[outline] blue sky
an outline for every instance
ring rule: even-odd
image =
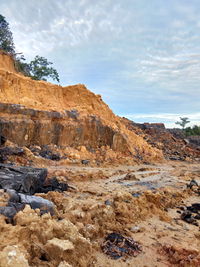
[[[175,126],[174,122],[181,116],[187,116],[194,123],[200,124],[200,13],[200,0],[194,0],[91,0],[0,0],[0,13],[6,17],[14,36],[15,45],[18,52],[23,52],[28,61],[38,54],[46,57],[53,62],[60,75],[62,85],[83,83],[91,90],[96,93],[101,94],[104,100],[116,114],[127,117],[138,122],[165,122],[167,126]]]

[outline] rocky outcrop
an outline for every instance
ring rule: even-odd
[[[127,156],[139,158],[145,160],[157,160],[162,158],[162,152],[152,147],[138,135],[128,130],[120,118],[116,116],[102,100],[100,96],[91,92],[82,84],[64,87],[41,81],[34,81],[13,71],[14,66],[10,58],[6,56],[7,61],[6,65],[1,62],[6,57],[3,54],[0,58],[0,128],[1,134],[13,142],[21,146],[54,144],[58,146],[67,146],[72,147],[85,146],[88,150],[93,149],[97,149],[103,146],[107,146],[117,152],[123,153]]]
[[[125,118],[122,118],[123,122],[129,130],[134,132],[143,137],[150,145],[163,151],[163,153],[166,159],[175,160],[192,160],[200,158],[200,152],[196,147],[191,145],[189,141],[186,140],[181,130],[175,129],[166,129],[163,123],[146,123],[142,124],[136,123]]]

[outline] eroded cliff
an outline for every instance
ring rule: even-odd
[[[105,146],[128,157],[134,158],[136,160],[142,160],[147,161],[158,160],[162,158],[162,153],[157,149],[151,147],[143,138],[128,130],[121,119],[112,112],[109,108],[102,100],[100,95],[96,95],[87,89],[84,85],[80,84],[71,86],[63,87],[42,81],[34,81],[31,79],[23,76],[15,71],[13,61],[9,56],[2,54],[0,57],[0,121],[1,133],[13,142],[21,146],[54,144],[58,146],[76,148],[81,146],[85,146],[87,150],[96,149]]]

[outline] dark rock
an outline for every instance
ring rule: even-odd
[[[85,165],[88,165],[90,162],[90,160],[82,160],[81,163]]]
[[[61,157],[58,153],[54,153],[51,151],[47,149],[48,150],[43,150],[39,152],[39,155],[44,158],[52,160],[58,161],[62,158]]]
[[[110,200],[106,200],[105,203],[105,205],[109,205],[110,206],[112,204]]]
[[[196,180],[192,179],[188,185],[187,184],[187,188],[193,189],[191,188],[194,186],[198,186],[198,182],[197,184]]]
[[[25,204],[17,203],[9,203],[9,206],[1,207],[0,208],[0,214],[4,215],[6,217],[11,220],[17,213],[18,212],[21,210],[23,210],[25,206]]]
[[[43,185],[47,175],[47,170],[45,169],[36,168],[28,167],[16,167],[3,164],[0,164],[0,188],[7,189],[12,189],[18,192],[23,193],[29,194],[31,195],[39,191],[39,190],[42,186]]]
[[[198,223],[194,217],[191,212],[187,211],[184,211],[181,215],[181,219],[188,223],[198,226]]]
[[[118,259],[123,256],[125,257],[128,256],[132,256],[136,257],[140,252],[141,254],[142,249],[141,245],[129,237],[125,237],[120,234],[116,233],[110,233],[105,239],[105,240],[101,246],[104,253],[108,255],[112,258],[114,259]]]
[[[58,181],[56,177],[54,177],[52,178],[47,180],[46,184],[44,184],[40,187],[39,192],[44,193],[46,193],[50,191],[56,191],[60,192],[67,191],[69,187],[67,183],[63,183]]]
[[[132,196],[138,198],[142,195],[142,194],[138,192],[136,193],[132,193]]]
[[[60,191],[58,192],[66,191],[69,187],[66,183],[62,183],[58,181],[56,177],[54,177],[45,181],[47,174],[47,170],[43,169],[28,167],[23,167],[11,166],[3,164],[0,164],[0,188],[4,189],[7,193],[9,197],[9,200],[6,207],[0,207],[0,213],[7,217],[11,221],[15,215],[18,211],[24,209],[25,205],[29,205],[33,209],[40,209],[40,214],[49,213],[52,215],[54,214],[54,204],[50,201],[38,196],[32,196],[32,194],[37,193],[46,193],[50,191]]]
[[[29,205],[32,209],[40,209],[40,214],[49,213],[52,215],[54,214],[54,204],[50,201],[38,196],[31,196],[19,193],[13,190],[5,190],[5,191],[9,196],[10,197],[6,207],[0,207],[0,213],[10,219],[11,219],[15,216],[17,212],[24,209],[25,205]]]
[[[65,111],[66,113],[69,117],[69,118],[76,119],[78,118],[79,114],[77,110],[71,110],[69,111],[67,110]]]
[[[3,147],[1,148],[0,149],[0,163],[2,163],[7,160],[7,156],[13,155],[20,156],[24,155],[24,149],[19,147]]]
[[[2,147],[4,148],[0,148],[0,154],[3,155],[11,155],[22,156],[24,153],[24,149],[19,147]]]
[[[50,201],[38,196],[30,196],[23,194],[20,193],[18,194],[20,198],[20,203],[24,204],[28,204],[33,209],[40,209],[41,215],[45,213],[50,213],[52,216],[54,213],[54,206],[53,202]]]
[[[6,141],[6,138],[4,136],[0,135],[0,145],[4,145]]]
[[[190,212],[196,213],[200,212],[200,203],[193,203],[192,205],[187,207],[187,210],[192,211]]]
[[[198,226],[199,225],[197,221],[198,220],[200,219],[200,203],[194,203],[190,206],[187,206],[185,211],[181,214],[181,219],[187,222],[188,223]]]

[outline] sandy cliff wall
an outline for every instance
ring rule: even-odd
[[[8,56],[6,53],[1,50],[0,51],[0,69],[2,69],[16,73],[14,72],[16,72],[14,66],[14,62],[12,58],[13,57]]]
[[[77,146],[84,145],[88,148],[96,148],[107,145],[116,151],[120,151],[128,155],[133,155],[137,157],[152,159],[157,159],[162,157],[162,153],[158,150],[153,148],[144,141],[143,138],[128,130],[118,117],[116,116],[102,100],[100,96],[91,92],[82,84],[64,87],[41,81],[34,81],[28,78],[18,74],[13,71],[13,61],[3,54],[0,58],[0,125],[2,133],[12,141],[22,145],[38,144],[39,145],[51,144],[51,143],[62,146]]]

